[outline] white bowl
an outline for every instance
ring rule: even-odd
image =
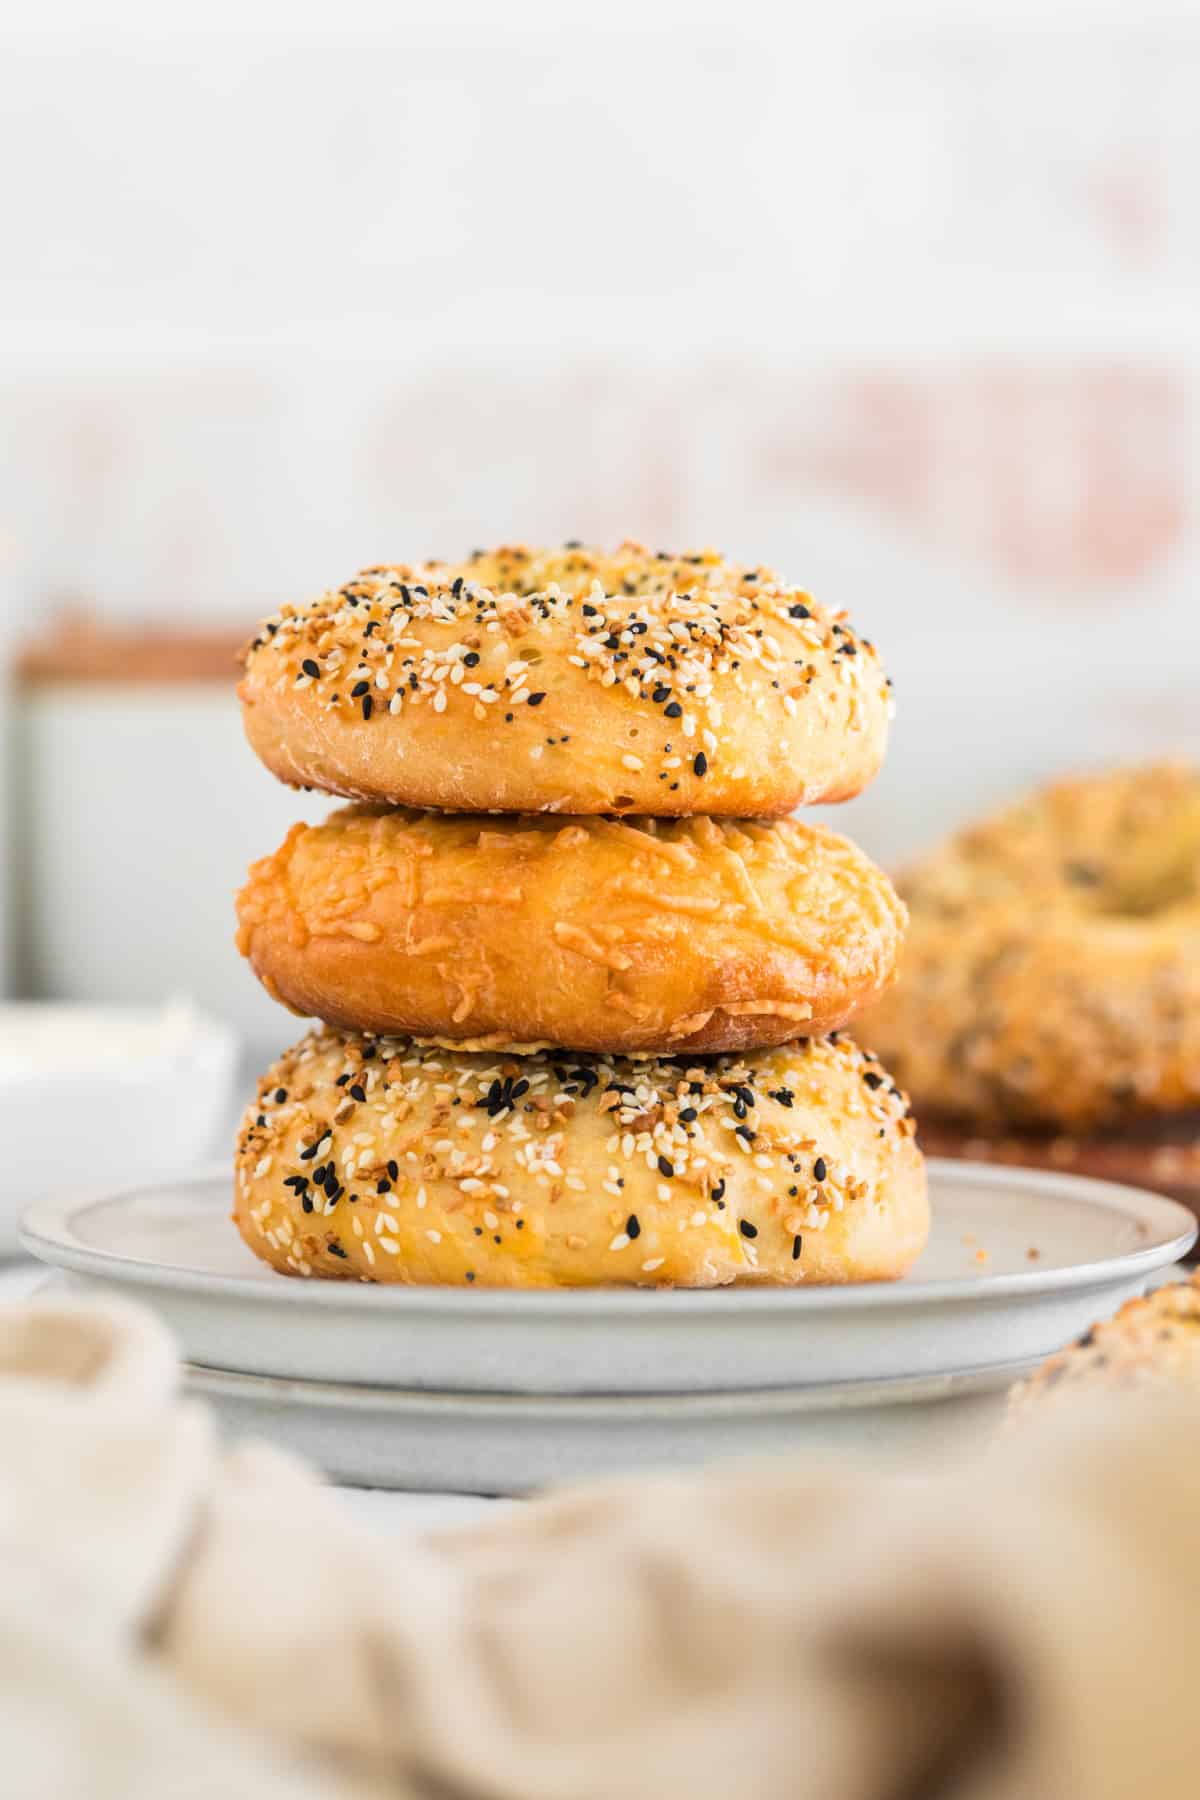
[[[17,1251],[17,1220],[33,1200],[64,1190],[141,1181],[192,1166],[212,1156],[232,1115],[239,1046],[234,1031],[178,1002],[159,1009],[85,1006],[54,1002],[0,1004],[0,1140],[5,1145],[0,1171],[0,1255]]]

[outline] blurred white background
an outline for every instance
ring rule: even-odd
[[[245,4],[43,7],[0,25],[0,156],[6,169],[0,337],[0,624],[10,647],[71,595],[112,619],[250,623],[282,598],[305,596],[370,561],[459,552],[489,540],[640,537],[661,546],[720,545],[846,605],[883,648],[900,703],[886,774],[836,820],[889,862],[1028,781],[1067,767],[1200,746],[1200,408],[1200,25],[1192,9],[1091,5],[689,6]],[[145,998],[189,987],[258,1031],[282,1030],[232,953],[229,896],[249,855],[268,851],[299,808],[240,747],[231,689],[220,683],[163,689],[17,688],[9,809],[13,986]]]

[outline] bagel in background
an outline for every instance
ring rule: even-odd
[[[238,901],[238,943],[271,995],[296,1011],[344,1028],[514,1049],[540,1043],[594,1051],[670,1053],[737,1050],[834,1030],[889,983],[899,951],[905,912],[886,877],[845,838],[798,822],[517,817],[505,819],[350,807],[315,826],[297,825],[276,853],[254,865]]]
[[[889,688],[873,646],[846,622],[764,568],[743,569],[710,552],[676,559],[627,543],[612,555],[571,545],[555,552],[506,547],[460,563],[373,568],[306,606],[284,606],[248,647],[239,691],[248,740],[265,765],[284,782],[369,801],[451,811],[779,817],[804,804],[851,798],[875,775],[884,754],[891,706]]]
[[[1200,773],[1184,764],[1163,763],[1055,783],[960,833],[898,882],[912,916],[895,988],[854,1024],[894,1068],[920,1110],[990,1128],[1048,1126],[1083,1132],[1200,1108]]]
[[[236,1153],[234,1220],[251,1250],[284,1274],[370,1281],[539,1288],[618,1284],[701,1287],[738,1283],[790,1285],[895,1279],[908,1269],[927,1240],[929,1218],[924,1167],[906,1100],[877,1061],[846,1037],[810,1038],[740,1057],[648,1062],[550,1052],[519,1057],[454,1051],[323,1030],[304,1039],[268,1070],[242,1123]]]

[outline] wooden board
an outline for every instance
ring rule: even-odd
[[[1183,1202],[1200,1217],[1200,1112],[1165,1121],[1156,1121],[1119,1134],[1075,1138],[1063,1135],[992,1134],[959,1124],[925,1120],[920,1123],[919,1140],[922,1148],[930,1155],[1066,1171],[1129,1184],[1156,1191]]]

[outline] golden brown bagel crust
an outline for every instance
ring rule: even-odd
[[[240,690],[247,739],[280,780],[358,799],[448,810],[780,817],[802,804],[850,798],[875,775],[884,754],[891,697],[875,650],[843,620],[763,569],[744,570],[711,553],[671,560],[629,543],[617,551],[500,549],[462,563],[374,568],[307,606],[285,606],[248,647]]]
[[[509,1286],[793,1284],[895,1279],[912,1264],[929,1232],[924,1169],[905,1100],[876,1061],[845,1038],[807,1039],[740,1058],[663,1062],[577,1057],[559,1051],[520,1058],[446,1051],[325,1030],[304,1039],[269,1070],[242,1124],[236,1158],[234,1219],[251,1250],[284,1273],[389,1282]]]
[[[1117,1124],[1137,1116],[1186,1111],[1200,1105],[1200,775],[1182,765],[1166,764],[1058,783],[959,835],[899,884],[913,915],[896,988],[860,1022],[923,1109],[988,1125],[1049,1123],[1071,1129]]]
[[[844,838],[797,822],[562,820],[538,814],[506,819],[347,807],[319,826],[296,825],[277,853],[254,865],[238,902],[240,945],[271,994],[295,1010],[344,1028],[507,1047],[541,1043],[595,1051],[670,1053],[741,1049],[834,1030],[890,980],[903,930],[904,911],[886,877]]]

